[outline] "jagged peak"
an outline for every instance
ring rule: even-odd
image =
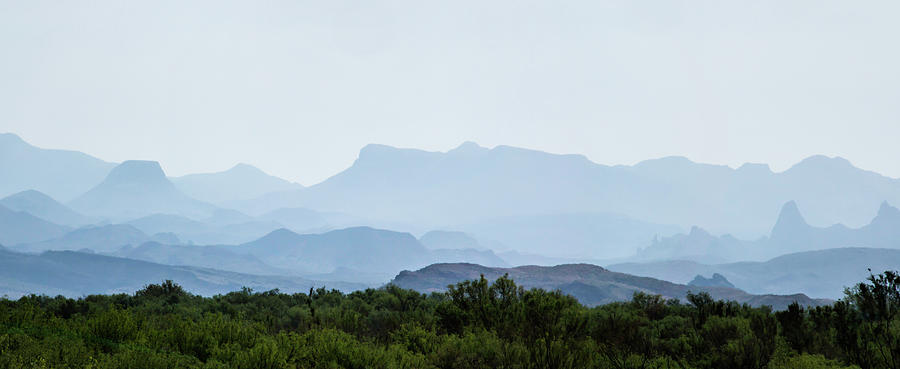
[[[883,201],[880,205],[878,212],[873,222],[874,223],[881,221],[888,220],[900,220],[900,209],[897,208],[891,205],[886,201]]]
[[[782,232],[800,227],[808,227],[808,224],[800,212],[798,207],[795,201],[792,200],[785,203],[782,207],[775,225],[771,234],[775,235]]]
[[[887,201],[883,201],[880,205],[878,213],[879,216],[884,215],[896,214],[900,213],[899,209],[889,204]]]

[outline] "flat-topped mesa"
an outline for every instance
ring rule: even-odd
[[[823,155],[813,155],[802,160],[787,170],[790,172],[812,170],[818,172],[827,172],[835,170],[859,170],[853,166],[853,164],[846,159],[838,156],[830,157]]]

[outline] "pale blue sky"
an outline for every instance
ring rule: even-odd
[[[80,150],[107,160],[151,159],[160,161],[170,175],[222,170],[240,162],[251,163],[271,173],[309,185],[348,167],[367,142],[444,151],[470,139],[487,146],[505,144],[561,153],[581,153],[602,164],[626,164],[667,155],[684,155],[696,161],[737,165],[746,162],[766,162],[779,171],[811,154],[841,155],[861,167],[900,178],[900,51],[898,47],[900,1],[519,1],[116,1],[0,1],[0,130],[16,133],[37,146]]]

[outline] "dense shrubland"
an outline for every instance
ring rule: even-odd
[[[887,272],[849,289],[846,298],[830,306],[805,309],[796,305],[779,312],[711,299],[707,294],[690,295],[687,303],[637,293],[632,301],[589,308],[558,292],[525,290],[504,277],[490,284],[484,279],[456,284],[447,293],[426,295],[391,286],[346,294],[321,289],[290,295],[272,291],[256,293],[249,289],[209,298],[192,295],[170,282],[149,286],[133,295],[94,295],[79,299],[28,295],[16,301],[0,300],[0,368],[543,368],[896,368],[900,368],[900,276]]]

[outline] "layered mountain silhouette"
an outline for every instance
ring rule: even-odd
[[[163,233],[149,235],[130,225],[124,224],[109,224],[100,226],[87,226],[70,231],[57,238],[43,241],[17,245],[16,249],[23,251],[29,251],[33,252],[51,250],[89,250],[93,252],[113,252],[125,246],[136,246],[147,242],[154,241],[171,244],[181,243],[175,234]]]
[[[397,275],[391,283],[403,288],[413,289],[422,292],[445,291],[449,285],[464,281],[477,279],[482,276],[491,281],[505,275],[514,280],[517,284],[526,288],[542,288],[548,290],[559,290],[576,298],[582,303],[590,306],[615,302],[631,300],[634,293],[639,292],[684,300],[688,292],[708,292],[713,298],[732,300],[757,306],[766,304],[780,310],[795,301],[806,306],[814,306],[827,303],[827,300],[812,299],[803,294],[787,295],[752,295],[738,289],[718,286],[688,286],[651,278],[613,272],[595,265],[585,264],[572,264],[549,267],[533,266],[524,266],[513,268],[491,268],[473,264],[434,264],[416,271],[404,271]]]
[[[235,244],[247,242],[257,239],[284,226],[276,222],[256,220],[252,218],[232,217],[235,219],[224,219],[228,216],[218,213],[218,218],[199,221],[177,215],[165,214],[156,214],[143,217],[126,222],[147,234],[168,233],[173,233],[181,240],[187,243],[204,245],[213,244]],[[232,220],[236,223],[229,223],[228,220]]]
[[[10,133],[1,133],[0,139],[0,198],[26,190],[36,190],[62,201],[68,201],[83,193],[101,181],[115,165],[76,151],[41,149],[27,143],[18,136]]]
[[[182,215],[191,218],[202,218],[210,216],[215,209],[213,205],[191,198],[180,191],[170,182],[157,162],[132,160],[124,162],[113,169],[102,182],[70,203],[71,207],[85,214],[124,220],[158,213]]]
[[[135,247],[122,247],[109,255],[175,266],[193,266],[242,273],[261,275],[298,275],[290,270],[283,270],[273,267],[250,255],[234,253],[229,247],[217,246],[169,245],[156,242],[147,242]]]
[[[435,262],[454,262],[464,261],[476,264],[495,267],[506,267],[510,264],[482,245],[472,236],[463,232],[434,230],[436,231],[430,231],[421,236],[419,240],[425,247],[429,249]]]
[[[299,234],[285,229],[277,230],[257,240],[234,247],[236,251],[252,255],[275,267],[300,271],[307,273],[328,273],[339,267],[376,272],[393,272],[414,266],[427,265],[429,258],[427,250],[410,234],[363,227],[356,227],[319,234]]]
[[[203,268],[165,265],[129,259],[70,251],[49,251],[39,255],[18,253],[0,249],[0,292],[0,296],[17,297],[37,292],[49,295],[62,295],[70,297],[80,297],[90,294],[132,293],[151,283],[159,283],[165,280],[172,280],[192,293],[208,296],[239,290],[245,286],[258,291],[265,291],[277,288],[283,292],[292,293],[308,291],[311,287],[323,287],[339,289],[347,292],[364,288],[364,285],[335,282],[319,282],[297,277],[251,275]]]
[[[490,149],[467,143],[447,152],[433,152],[376,145],[365,146],[351,167],[323,182],[302,190],[265,195],[247,206],[256,210],[281,207],[305,207],[318,210],[343,212],[369,218],[425,223],[435,227],[473,223],[498,217],[551,214],[609,213],[658,224],[699,225],[714,232],[728,232],[744,237],[756,237],[769,231],[769,221],[785,201],[794,200],[808,210],[812,224],[846,224],[859,227],[868,220],[870,210],[884,200],[900,204],[900,181],[854,167],[845,159],[816,156],[805,159],[784,172],[773,172],[765,165],[747,164],[735,169],[724,166],[700,164],[676,157],[645,161],[633,166],[607,166],[594,163],[579,155],[559,155],[505,146]]]
[[[79,226],[92,223],[94,219],[81,214],[69,208],[50,197],[36,190],[26,190],[6,197],[0,200],[0,205],[15,211],[22,211],[51,222],[63,225],[72,226]]]
[[[784,204],[769,237],[765,237],[750,241],[740,240],[730,235],[715,236],[695,226],[688,235],[680,234],[656,240],[649,246],[639,251],[635,260],[691,260],[706,263],[715,263],[742,260],[763,260],[780,255],[803,251],[848,247],[900,248],[900,210],[883,201],[876,215],[869,224],[859,228],[851,228],[838,224],[827,227],[817,227],[808,225],[794,200]]]
[[[454,227],[463,230],[497,249],[511,249],[526,253],[543,254],[574,258],[587,257],[608,259],[631,256],[637,245],[643,245],[656,236],[669,236],[681,231],[680,227],[640,221],[616,214],[580,213],[574,214],[536,215],[510,216],[483,220],[479,222]]]
[[[327,215],[320,212],[304,208],[280,208],[258,216],[257,219],[279,223],[292,230],[299,232],[328,228],[332,225]]]
[[[433,230],[435,231],[430,231],[420,237],[419,240],[423,245],[430,249],[482,249],[484,248],[477,239],[466,233],[457,231],[451,231]]]
[[[631,257],[635,271],[656,277],[670,274],[681,283],[716,273],[739,288],[758,294],[808,293],[813,296],[839,297],[842,286],[862,280],[860,265],[883,268],[900,246],[900,212],[889,203],[900,203],[900,181],[856,168],[843,158],[809,157],[784,172],[774,172],[762,164],[746,164],[738,168],[695,163],[679,156],[650,160],[631,166],[603,166],[578,155],[560,155],[506,146],[487,148],[468,142],[448,152],[431,152],[378,145],[366,145],[350,168],[308,189],[242,164],[223,172],[167,178],[158,162],[130,160],[117,165],[76,152],[35,148],[12,134],[0,135],[0,243],[9,251],[78,250],[150,261],[166,267],[190,265],[255,275],[277,274],[363,282],[373,286],[387,281],[402,269],[414,270],[435,263],[475,263],[490,267],[581,262],[608,265],[612,259]],[[636,288],[577,280],[555,285],[593,301],[629,296]],[[817,260],[820,270],[833,263],[844,268],[830,276],[815,271],[805,260]],[[696,279],[695,284],[723,282],[715,277]],[[566,272],[593,274],[589,269],[561,268]],[[734,294],[745,302],[756,297]],[[870,211],[880,206],[873,220]],[[410,234],[425,234],[418,240]]]
[[[364,227],[354,227],[317,234],[299,234],[286,229],[276,230],[257,240],[236,246],[217,246],[232,253],[251,256],[275,268],[299,275],[319,275],[330,274],[330,279],[339,280],[386,283],[398,270],[418,268],[437,262],[481,262],[501,266],[507,264],[489,250],[460,249],[456,250],[445,249],[429,250],[410,234]],[[371,279],[361,280],[354,273],[367,274]],[[334,272],[344,270],[344,275]]]
[[[22,243],[28,243],[42,241],[62,236],[71,229],[68,227],[56,224],[34,216],[26,212],[10,210],[4,206],[0,205],[0,245],[5,245],[10,246]]]
[[[722,264],[707,264],[682,260],[616,264],[607,266],[610,270],[672,281],[678,283],[686,283],[697,275],[721,274],[737,287],[752,293],[765,294],[783,294],[801,292],[811,296],[835,299],[843,297],[844,289],[852,286],[868,277],[872,273],[877,274],[889,270],[896,270],[900,262],[900,249],[868,248],[834,248],[824,250],[810,251],[787,254],[762,262],[752,262],[746,261]]]
[[[187,175],[171,179],[177,188],[189,196],[204,201],[216,204],[220,204],[233,201],[252,199],[273,192],[296,190],[303,189],[302,185],[295,183],[270,175],[251,165],[241,163],[223,172],[194,174]]]

